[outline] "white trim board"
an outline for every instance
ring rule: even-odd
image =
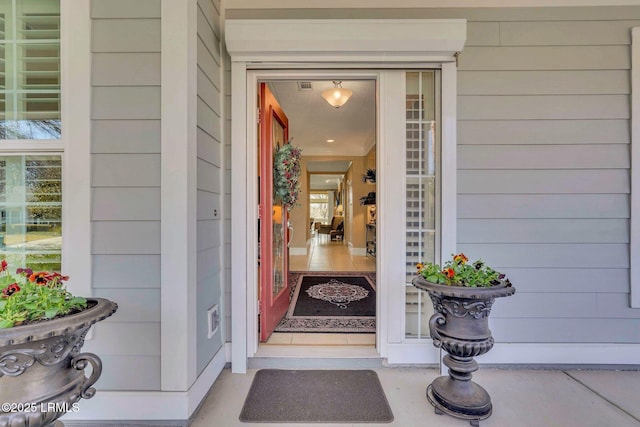
[[[296,59],[302,62],[368,62],[372,61],[395,62],[404,60],[442,62],[452,61],[454,55],[462,50],[466,37],[466,19],[418,19],[396,20],[392,19],[296,20],[258,20],[226,19],[226,44],[233,61],[251,62],[256,61],[279,62],[291,62]]]
[[[593,6],[634,6],[638,4],[637,0],[396,0],[392,2],[385,0],[367,0],[366,8],[459,8],[508,7],[540,7]],[[320,9],[363,8],[362,0],[306,0],[302,3],[298,0],[280,0],[272,2],[264,2],[264,0],[227,0],[225,4],[226,9]]]
[[[197,238],[196,234],[197,222],[197,134],[197,0],[178,2],[171,0],[161,0],[161,7],[161,100],[161,200],[171,202],[161,204],[161,321],[161,386],[164,391],[183,391],[188,389],[197,377],[196,306]],[[177,282],[183,287],[183,292],[174,292]]]
[[[640,358],[640,344],[573,343],[496,343],[492,350],[475,359],[480,364],[521,365],[525,364],[536,365],[638,365]],[[439,361],[439,350],[433,346],[431,340],[389,345],[387,360],[389,364],[418,364],[437,365]]]
[[[631,58],[632,62],[631,71],[631,142],[631,191],[630,250],[630,306],[633,308],[640,308],[640,27],[636,27],[632,29],[632,35]]]
[[[290,248],[289,249],[289,254],[292,256],[306,256],[307,254],[307,247],[292,247]]]
[[[67,287],[72,293],[88,297],[92,295],[91,216],[91,81],[91,19],[89,2],[76,2],[72,0],[61,0],[60,5],[61,33],[60,47],[61,51],[61,106],[62,140],[64,146],[62,176],[63,189],[62,202],[63,227],[62,232],[62,271],[72,277]]]

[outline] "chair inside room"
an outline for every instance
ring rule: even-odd
[[[342,216],[333,216],[330,224],[326,224],[320,225],[319,230],[318,228],[318,233],[325,234],[329,235],[331,240],[336,240],[344,236],[344,224]]]

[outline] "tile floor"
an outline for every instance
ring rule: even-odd
[[[343,241],[330,241],[328,235],[320,234],[312,237],[308,255],[292,255],[289,259],[291,271],[376,271],[376,266],[375,258],[363,256],[351,256],[348,245]]]
[[[484,427],[640,427],[640,406],[637,401],[640,394],[640,371],[537,370],[506,370],[481,368],[473,378],[490,393],[494,407],[492,417],[479,423]],[[438,375],[435,369],[413,367],[375,368],[395,417],[394,422],[387,424],[356,424],[360,426],[395,426],[412,427],[416,426],[461,427],[469,426],[468,422],[443,415],[436,415],[425,397],[426,386]],[[213,386],[207,398],[194,418],[191,427],[223,426],[227,427],[256,425],[267,426],[276,424],[241,423],[238,418],[256,370],[252,369],[246,374],[233,374],[226,368]],[[344,426],[349,424],[310,424],[309,427]],[[303,426],[307,424],[285,424],[289,426]]]

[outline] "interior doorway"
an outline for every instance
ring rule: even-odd
[[[302,150],[300,188],[300,198],[288,211],[288,279],[290,307],[267,340],[260,331],[261,341],[269,345],[354,345],[375,347],[378,297],[376,290],[376,264],[377,218],[376,213],[377,125],[376,78],[335,80],[335,75],[322,78],[280,78],[259,80],[259,85],[266,85],[288,118],[289,138],[293,146]],[[339,85],[352,92],[351,98],[338,108],[329,105],[321,94]],[[259,299],[265,298],[264,282],[273,276],[262,271],[258,275],[260,282]],[[262,259],[272,246],[268,243],[260,246],[259,254]],[[261,300],[259,317],[272,316],[272,312],[265,312]],[[261,171],[259,179],[261,192],[265,188]]]

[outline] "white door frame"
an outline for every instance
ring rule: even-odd
[[[250,271],[247,267],[247,304],[249,308],[247,315],[247,357],[252,357],[258,350],[259,333],[258,328],[258,273],[255,267],[258,256],[258,235],[256,225],[258,221],[257,209],[251,209],[251,200],[255,201],[253,206],[257,206],[258,195],[257,180],[257,172],[258,162],[258,154],[256,149],[258,140],[257,127],[253,124],[258,123],[258,113],[255,107],[256,105],[258,83],[262,81],[289,80],[375,80],[378,86],[381,72],[362,70],[363,71],[326,70],[247,70],[247,118],[246,139],[247,179],[247,241],[251,243],[247,250],[247,265],[252,264],[254,268]],[[384,318],[380,305],[383,288],[381,281],[376,282],[376,293],[377,297],[376,306],[377,329],[380,330],[380,325],[384,324]],[[378,120],[376,147],[378,154],[385,144],[380,140],[379,124],[382,120]],[[376,270],[380,275],[379,266],[376,259]],[[384,221],[379,226],[382,231]]]
[[[257,256],[257,153],[255,149],[257,114],[255,107],[257,80],[268,75],[269,79],[329,75],[333,78],[376,78],[379,83],[377,162],[384,161],[395,152],[386,145],[390,135],[404,134],[404,129],[389,129],[388,123],[401,121],[387,120],[391,114],[403,114],[402,101],[405,93],[397,93],[402,85],[399,72],[374,72],[366,70],[385,68],[423,68],[453,61],[456,53],[462,50],[466,36],[466,20],[227,20],[225,24],[227,49],[231,57],[232,105],[231,141],[232,243],[231,264],[232,304],[232,371],[246,373],[248,358],[254,355],[258,345]],[[377,348],[382,357],[386,357],[388,341],[395,343],[403,338],[398,335],[398,328],[390,329],[389,312],[400,316],[404,290],[404,266],[388,258],[401,253],[389,246],[396,239],[387,226],[391,221],[382,221],[379,233],[379,252],[377,269],[380,283],[377,305]],[[398,189],[387,191],[382,186],[379,197],[380,213],[397,205],[397,200],[385,200],[386,195],[399,195]],[[392,182],[378,163],[377,168],[381,183],[385,186]],[[402,284],[402,293],[390,291],[386,297],[381,297],[393,283]],[[404,321],[395,319],[393,325],[402,325]],[[331,71],[302,71],[306,70],[331,69]]]

